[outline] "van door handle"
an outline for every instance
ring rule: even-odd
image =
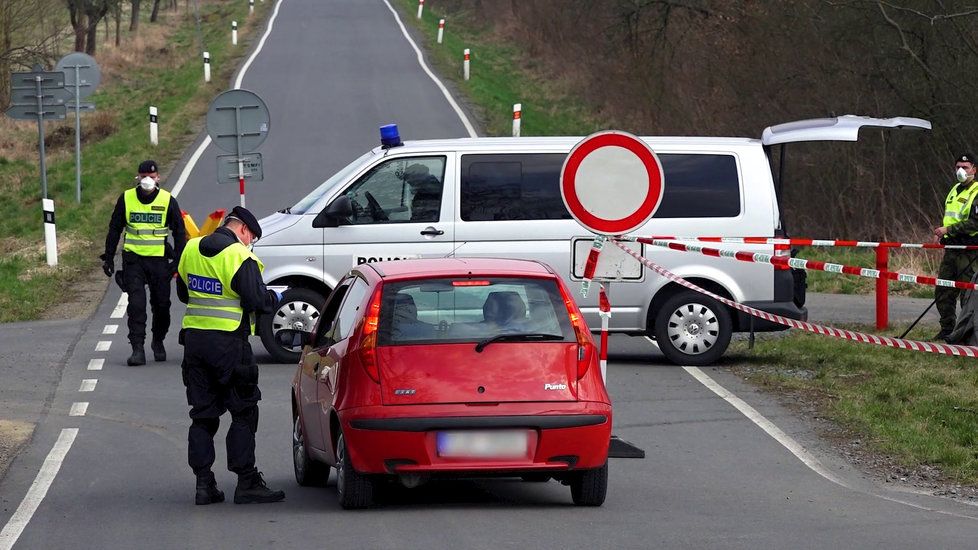
[[[437,229],[433,227],[428,227],[421,231],[420,234],[426,236],[439,236],[444,234],[444,231]]]

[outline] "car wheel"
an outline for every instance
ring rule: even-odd
[[[337,444],[337,489],[340,505],[345,509],[355,509],[367,507],[372,505],[374,489],[372,480],[355,470],[349,460],[347,453],[344,436],[340,434]]]
[[[584,471],[571,480],[570,485],[573,503],[579,506],[601,506],[605,500],[607,492],[608,476],[608,463],[606,462],[602,467]]]
[[[314,460],[309,457],[306,451],[305,438],[302,429],[302,425],[298,415],[294,423],[292,443],[292,448],[294,472],[297,483],[301,486],[325,486],[329,476],[330,467],[326,464]]]
[[[281,363],[298,363],[300,352],[285,348],[275,342],[274,334],[283,329],[292,329],[308,332],[312,331],[322,312],[325,302],[325,298],[315,291],[305,288],[290,288],[284,293],[282,301],[276,306],[276,310],[271,314],[261,316],[259,320],[258,331],[264,346],[275,361]]]
[[[699,366],[711,364],[718,360],[728,346],[732,333],[732,322],[728,309],[714,299],[694,291],[683,291],[666,300],[654,315],[653,332],[660,349],[669,361],[678,365]]]

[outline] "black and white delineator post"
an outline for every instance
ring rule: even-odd
[[[149,124],[150,140],[152,145],[157,146],[159,142],[158,133],[158,109],[154,106],[149,106]]]
[[[54,207],[54,201],[46,198],[42,200],[45,241],[47,264],[53,267],[58,265],[58,259]]]
[[[47,187],[46,158],[44,140],[44,120],[67,118],[65,104],[67,92],[64,87],[65,83],[65,75],[62,71],[47,72],[37,63],[31,72],[16,72],[12,74],[11,93],[11,104],[5,113],[13,119],[37,120],[38,132],[42,198],[48,198]]]
[[[238,38],[237,23],[236,21],[232,21],[232,45],[237,45],[238,43]]]
[[[245,154],[253,151],[267,138],[270,122],[269,113],[266,104],[257,94],[246,90],[235,89],[226,91],[219,95],[212,101],[207,114],[207,129],[216,146],[226,151],[234,153],[237,171],[241,207],[246,207],[245,190],[245,180],[253,178],[261,173],[261,156],[256,154],[246,158]],[[220,175],[222,160],[219,156],[218,161]],[[247,162],[249,170],[244,169]]]
[[[75,154],[76,176],[76,202],[81,203],[81,165],[80,114],[82,110],[89,111],[95,110],[95,105],[90,103],[83,104],[81,100],[86,98],[94,92],[100,81],[100,69],[94,58],[82,52],[73,52],[63,57],[56,65],[56,69],[65,72],[65,88],[72,92],[69,106],[75,110]]]
[[[254,0],[249,0],[249,15],[254,13]]]
[[[205,82],[211,82],[211,77],[210,56],[209,52],[205,51],[202,55],[203,55],[204,76]]]

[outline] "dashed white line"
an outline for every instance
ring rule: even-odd
[[[87,402],[76,402],[72,404],[69,412],[69,416],[85,416],[89,403]]]
[[[104,364],[105,358],[96,358],[90,360],[86,370],[95,371],[102,370]]]
[[[95,388],[98,381],[97,379],[83,379],[79,388],[78,392],[92,392]]]
[[[111,346],[112,342],[107,340],[102,340],[97,342],[95,349],[96,352],[100,352],[109,351]]]
[[[110,318],[116,319],[121,318],[125,315],[128,304],[128,293],[122,293],[117,304],[111,313]]]
[[[42,501],[45,497],[78,433],[78,428],[63,428],[52,449],[47,456],[30,488],[18,507],[0,533],[0,550],[11,550],[21,534],[26,527]]]
[[[113,335],[117,333],[119,326],[120,325],[111,324],[109,325],[105,325],[103,329],[102,334],[111,335]]]

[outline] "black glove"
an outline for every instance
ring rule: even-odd
[[[176,260],[172,260],[168,262],[168,270],[171,276],[172,275],[176,275],[178,272],[178,263]]]
[[[114,266],[114,262],[111,260],[104,260],[102,267],[104,272],[107,277],[111,277],[115,271]]]

